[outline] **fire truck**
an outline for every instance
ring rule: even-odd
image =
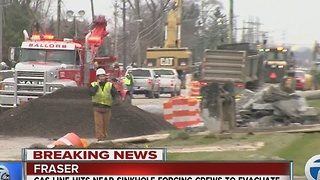
[[[112,80],[112,82],[120,94],[123,100],[131,103],[131,97],[129,92],[125,89],[121,79],[123,72],[120,68],[111,66],[117,59],[113,57],[97,57],[97,53],[98,49],[102,43],[105,36],[108,35],[108,31],[106,30],[107,22],[104,16],[98,16],[93,23],[93,28],[86,35],[84,39],[58,39],[49,34],[34,34],[31,36],[24,30],[25,39],[19,48],[20,56],[19,61],[15,66],[13,72],[13,77],[4,79],[0,83],[0,108],[12,108],[23,104],[28,101],[53,92],[61,88],[70,86],[77,87],[87,87],[96,79],[95,72],[97,68],[104,68]],[[10,52],[17,52],[16,48]]]

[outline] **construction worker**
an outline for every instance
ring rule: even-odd
[[[131,97],[133,96],[133,91],[134,81],[133,83],[134,78],[131,71],[129,71],[126,76],[124,80],[125,86],[126,84],[127,89],[130,93]]]
[[[115,87],[111,83],[107,81],[107,76],[105,70],[101,68],[100,68],[96,70],[96,75],[97,79],[96,82],[92,82],[90,88],[89,87],[90,94],[92,97],[92,99],[94,114],[95,125],[96,137],[98,141],[99,142],[107,140],[107,131],[109,130],[111,114],[111,106],[116,98],[118,98],[118,93]]]

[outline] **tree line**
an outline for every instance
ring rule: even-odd
[[[168,11],[174,6],[174,0],[126,0],[126,26],[127,31],[123,33],[122,26],[123,22],[122,13],[123,11],[121,2],[115,15],[118,17],[117,36],[116,38],[112,20],[109,22],[108,29],[112,31],[99,51],[100,55],[113,55],[116,51],[120,62],[122,58],[122,49],[126,47],[127,53],[127,59],[136,62],[139,52],[142,59],[145,58],[146,47],[163,46],[164,40],[164,25],[166,21]],[[200,0],[196,2],[189,0],[184,0],[183,8],[181,33],[182,45],[189,48],[193,53],[195,61],[199,61],[205,48],[214,48],[218,45],[227,42],[228,21],[223,11],[223,7],[220,1],[216,0]],[[23,30],[27,30],[31,35],[35,30],[34,25],[36,23],[40,24],[40,30],[45,33],[48,32],[56,34],[57,28],[56,11],[53,10],[56,5],[55,0],[4,0],[3,27],[3,61],[8,60],[8,51],[9,47],[16,47],[20,46],[23,40]],[[66,38],[72,38],[76,35],[74,23],[67,22],[64,14],[62,12],[60,24],[60,36]],[[90,28],[90,21],[77,22],[77,33],[80,37],[84,37],[84,33]],[[127,38],[127,44],[123,43],[125,34]],[[117,38],[117,44],[114,43]],[[140,46],[140,52],[137,51]],[[112,19],[114,17],[106,17]]]

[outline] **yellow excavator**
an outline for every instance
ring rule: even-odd
[[[176,69],[182,82],[182,87],[186,86],[185,85],[185,75],[192,67],[192,52],[187,48],[181,46],[181,27],[182,5],[182,0],[175,0],[175,3],[172,9],[169,11],[165,28],[165,38],[163,47],[159,47],[147,48],[146,55],[145,68],[171,68]]]

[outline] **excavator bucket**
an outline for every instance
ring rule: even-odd
[[[233,83],[227,82],[222,87],[217,83],[211,83],[201,88],[201,94],[202,98],[201,107],[201,113],[203,121],[208,130],[214,133],[221,133],[228,130],[235,128],[235,123],[236,111],[234,93],[235,89]]]

